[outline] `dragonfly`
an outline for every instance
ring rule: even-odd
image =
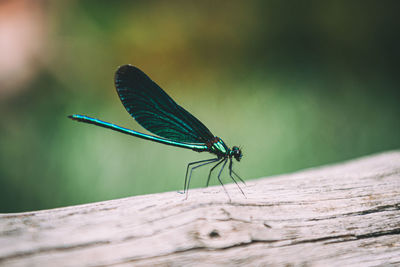
[[[187,165],[183,191],[187,199],[191,179],[193,171],[197,168],[215,163],[210,170],[207,179],[206,187],[208,187],[212,173],[219,165],[220,167],[217,177],[230,201],[229,195],[221,179],[221,174],[228,162],[228,166],[230,178],[235,182],[242,194],[246,197],[243,191],[235,178],[239,179],[245,185],[244,181],[233,169],[233,159],[239,162],[243,156],[241,148],[237,146],[229,148],[221,138],[214,136],[206,126],[195,117],[178,104],[159,86],[137,67],[128,64],[119,67],[115,74],[115,87],[122,104],[130,115],[144,128],[155,135],[150,135],[122,127],[117,125],[84,115],[75,114],[67,117],[75,121],[87,123],[106,128],[143,139],[163,144],[192,150],[198,152],[208,152],[216,156],[210,159],[192,162]]]

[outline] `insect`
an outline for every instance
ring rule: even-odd
[[[179,105],[162,89],[143,72],[139,69],[131,65],[123,65],[116,70],[115,79],[115,86],[120,99],[122,103],[130,115],[143,127],[155,135],[146,134],[139,132],[83,115],[74,114],[67,117],[77,121],[92,124],[137,137],[148,140],[172,146],[193,150],[197,152],[208,152],[214,154],[215,158],[192,162],[187,165],[183,191],[188,197],[188,191],[193,170],[206,165],[217,163],[210,169],[206,185],[208,186],[212,172],[219,166],[223,164],[218,173],[217,178],[230,200],[229,195],[220,178],[221,174],[229,160],[229,174],[244,196],[244,194],[237,182],[235,177],[245,184],[244,182],[233,169],[233,158],[239,162],[242,157],[242,152],[240,148],[234,145],[231,150],[219,137],[213,135],[207,127],[191,114]]]

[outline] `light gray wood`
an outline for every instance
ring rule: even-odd
[[[306,170],[291,174],[250,181],[244,188],[247,198],[243,197],[234,184],[226,185],[232,199],[230,203],[220,186],[191,190],[187,201],[183,195],[172,192],[140,196],[56,209],[22,213],[0,215],[0,266],[144,266],[148,265],[171,266],[211,266],[218,265],[241,266],[279,266],[283,265],[308,266],[400,266],[400,152],[396,151],[367,157],[336,165]]]

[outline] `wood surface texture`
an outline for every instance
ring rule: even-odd
[[[290,174],[249,181],[243,188],[248,198],[244,198],[234,184],[226,185],[232,199],[231,203],[220,186],[190,190],[189,198],[175,192],[138,196],[70,207],[24,213],[0,214],[0,266],[213,266],[217,265],[242,266],[400,266],[400,151],[392,151],[334,165],[310,169]]]

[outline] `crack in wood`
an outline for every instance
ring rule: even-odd
[[[359,216],[376,213],[388,211],[391,211],[400,210],[400,203],[395,203],[397,204],[378,206],[377,207],[370,209],[365,209],[367,210],[353,212],[336,215],[331,216],[321,217],[316,218],[308,219],[308,221],[317,221],[326,220],[344,217],[349,216]]]
[[[84,248],[101,245],[112,243],[109,241],[93,241],[95,242],[91,242],[80,244],[74,245],[60,246],[54,247],[42,248],[35,250],[21,252],[5,256],[6,257],[0,257],[0,263],[5,261],[7,260],[24,257],[31,256],[37,254],[47,253],[52,252],[57,252]]]

